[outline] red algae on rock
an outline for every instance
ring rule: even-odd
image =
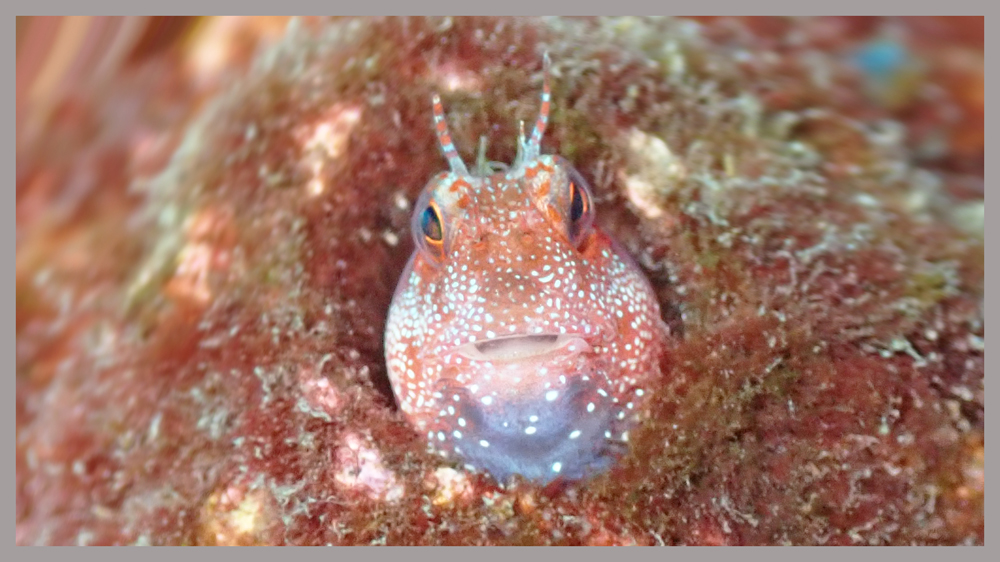
[[[966,61],[982,60],[981,46],[955,41],[947,19],[937,34],[914,35],[926,19],[636,19],[385,18],[296,20],[249,65],[246,54],[203,66],[187,64],[185,47],[120,70],[103,86],[76,91],[40,129],[46,142],[18,144],[16,540],[17,544],[980,544],[984,543],[983,243],[980,190],[960,188],[983,181],[973,129],[982,68],[970,63],[965,86],[936,83],[935,36]],[[627,456],[607,476],[543,487],[518,479],[506,487],[436,458],[394,408],[382,356],[381,335],[393,287],[412,249],[407,229],[413,199],[442,164],[427,112],[431,92],[442,92],[456,146],[468,162],[480,134],[488,136],[491,160],[512,161],[517,120],[534,118],[541,52],[553,57],[553,109],[544,149],[567,157],[593,186],[601,226],[621,242],[648,273],[676,342],[663,354],[660,384],[651,389]],[[851,54],[886,35],[901,39],[928,70],[912,87],[909,110],[868,98]],[[951,117],[927,110],[930,100],[958,110]],[[226,70],[237,79],[219,91]]]

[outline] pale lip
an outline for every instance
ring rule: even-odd
[[[541,359],[554,354],[571,355],[588,352],[593,349],[582,336],[575,334],[558,334],[545,333],[529,335],[516,335],[494,338],[466,344],[456,348],[452,351],[474,361],[487,361],[492,363],[529,362]]]

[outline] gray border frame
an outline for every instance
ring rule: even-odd
[[[765,0],[748,4],[734,0],[685,2],[620,1],[610,4],[603,2],[555,2],[544,5],[528,1],[505,2],[501,5],[478,5],[473,2],[441,2],[413,4],[400,0],[387,2],[367,2],[360,7],[368,13],[454,12],[467,14],[505,11],[526,14],[566,12],[607,12],[611,7],[617,12],[667,12],[689,14],[719,15],[741,13],[808,15],[832,14],[875,15],[904,11],[909,15],[933,15],[946,11],[954,15],[990,15],[992,6],[984,1],[957,0],[946,4],[925,2],[877,2],[853,0],[839,1],[836,5],[779,0]],[[98,12],[123,14],[154,11],[161,15],[188,14],[209,11],[259,14],[279,12],[304,13],[350,12],[357,8],[347,3],[311,1],[283,2],[279,5],[260,2],[206,2],[174,1],[168,4],[143,6],[117,1],[91,3],[85,8],[68,0],[15,5],[15,10],[29,12],[33,15]],[[452,556],[458,559],[506,557],[509,553],[489,550],[472,552],[464,548],[454,549],[413,550],[408,546],[406,551],[377,549],[360,550],[356,547],[335,552],[297,550],[291,555],[297,558],[340,556],[369,560],[391,560],[399,556],[431,560]],[[721,560],[748,556],[764,560],[800,558],[804,553],[769,547],[736,553],[718,549],[674,550],[668,555],[685,558],[704,557]],[[58,550],[18,549],[14,554],[19,558],[80,558],[84,560],[130,559],[134,552],[86,549],[69,552]],[[941,557],[940,551],[928,552],[923,548],[890,548],[871,553],[869,549],[851,552],[851,556],[890,558],[897,555],[909,558],[926,559]],[[200,559],[237,557],[268,562],[275,554],[245,549],[228,553],[206,553],[200,548],[183,554]],[[566,553],[573,558],[598,559],[621,556],[634,557],[662,557],[664,553],[645,550],[629,550],[624,554],[610,554],[593,548]],[[157,549],[141,556],[167,560],[181,554],[177,552]],[[840,559],[845,553],[814,550],[807,556]],[[959,553],[961,557],[986,558],[985,549]],[[988,466],[995,466],[994,446],[987,448]],[[986,263],[987,275],[996,278],[991,255]],[[992,146],[994,128],[986,128],[987,144]],[[987,32],[985,51],[992,53],[993,41]],[[986,503],[987,522],[995,510]],[[988,88],[993,89],[995,74],[987,78]],[[986,18],[987,30],[992,29],[993,18]],[[8,154],[8,161],[16,155],[16,148]],[[993,303],[986,300],[987,309],[992,311]],[[997,230],[988,223],[986,230]],[[988,121],[995,121],[991,112]],[[533,552],[538,557],[547,555]]]

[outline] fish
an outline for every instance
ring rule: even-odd
[[[511,165],[485,161],[485,143],[481,141],[476,167],[470,173],[451,140],[439,95],[432,96],[433,121],[439,145],[450,167],[429,180],[415,204],[410,227],[416,247],[401,276],[389,308],[384,338],[387,373],[402,416],[428,441],[428,448],[472,471],[485,471],[502,483],[515,474],[538,483],[582,479],[608,470],[627,448],[628,432],[639,420],[642,401],[661,374],[659,364],[670,331],[660,314],[660,305],[647,277],[622,247],[595,223],[594,197],[588,182],[565,157],[540,152],[551,106],[550,58],[544,55],[540,111],[529,138],[521,124],[515,160]]]

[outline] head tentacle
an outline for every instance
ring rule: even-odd
[[[480,135],[476,164],[476,174],[480,176],[488,175],[491,171],[490,164],[487,160],[486,155],[488,139],[487,139],[486,135]]]
[[[541,141],[547,125],[549,115],[551,94],[550,87],[550,72],[551,62],[547,51],[543,56],[543,88],[541,96],[541,107],[530,138],[524,148],[524,156],[526,161],[539,157]]]
[[[515,167],[526,161],[527,157],[526,156],[527,146],[523,120],[519,122],[519,130],[517,142],[517,151],[514,162]]]
[[[433,97],[433,110],[434,122],[439,144],[448,162],[452,172],[464,175],[468,174],[465,164],[459,155],[455,147],[449,134],[440,98],[436,93]]]

